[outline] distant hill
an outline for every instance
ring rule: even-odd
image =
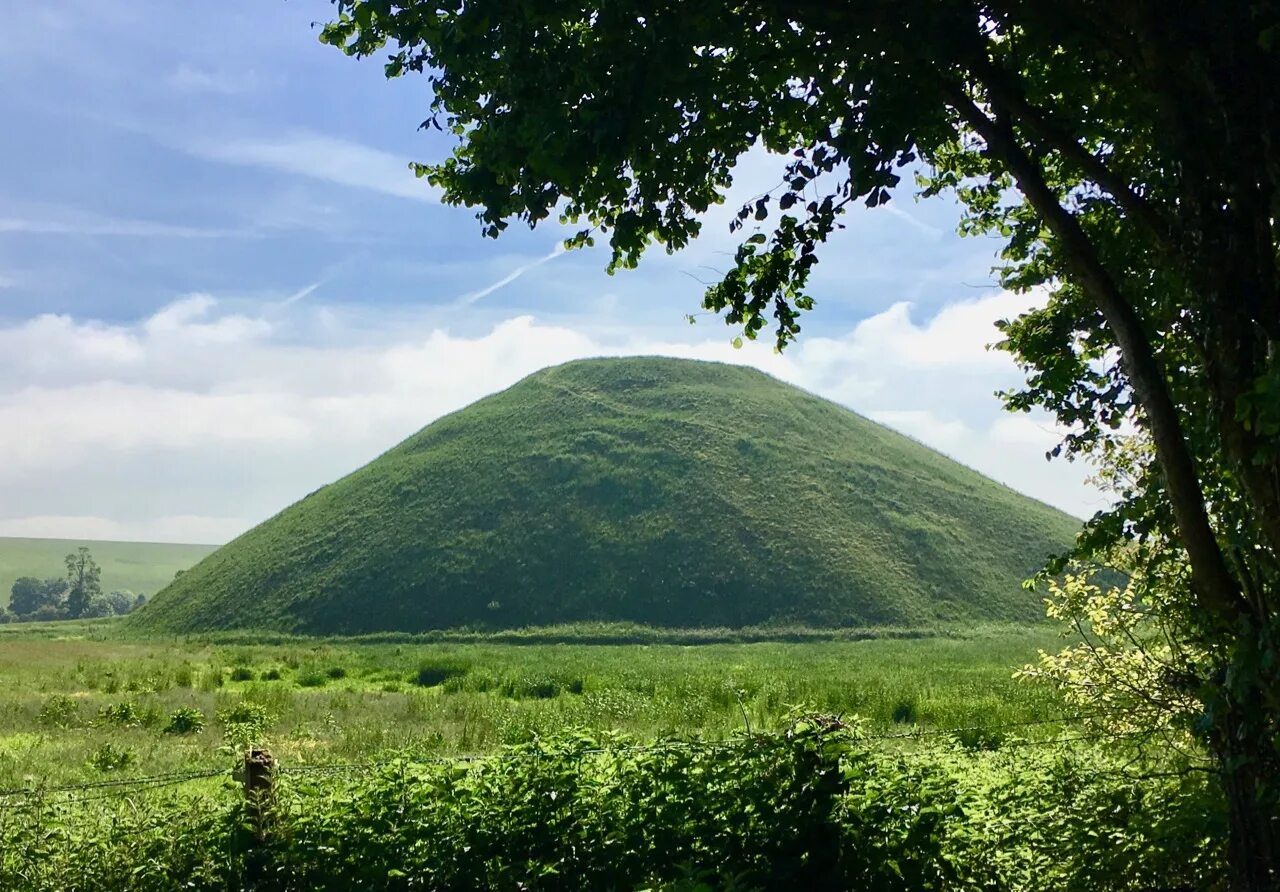
[[[81,546],[87,546],[102,569],[101,583],[104,591],[128,590],[150,596],[173,580],[175,572],[189,568],[216,549],[216,545],[179,544],[32,538],[0,537],[0,604],[8,607],[10,591],[15,580],[21,576],[60,577],[65,574],[64,557]]]
[[[579,361],[547,369],[430,425],[371,463],[314,493],[205,558],[128,620],[137,629],[174,632],[257,627],[311,633],[414,631],[462,626],[508,627],[586,620],[632,621],[663,626],[739,626],[775,622],[826,626],[1040,619],[1042,602],[1019,585],[1049,554],[1068,547],[1080,521],[1005,487],[896,432],[750,368],[685,360],[634,358]]]

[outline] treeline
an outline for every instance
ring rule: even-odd
[[[11,588],[9,609],[0,606],[0,623],[99,618],[126,614],[145,603],[146,596],[125,590],[102,593],[100,568],[87,547],[82,546],[65,557],[66,576],[41,579],[29,576],[16,579]]]

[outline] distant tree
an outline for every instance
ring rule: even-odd
[[[42,581],[34,577],[20,577],[11,586],[10,606],[14,613],[21,615],[32,613],[44,603],[44,587]]]
[[[16,621],[18,617],[7,608],[0,604],[0,625],[11,623]]]
[[[85,619],[101,618],[116,615],[112,604],[107,596],[99,595],[89,599],[87,603],[83,606],[76,618]]]
[[[65,560],[69,590],[67,597],[67,613],[72,618],[81,618],[89,609],[89,605],[96,599],[101,599],[100,570],[87,547],[81,546],[74,552],[67,555]]]
[[[130,608],[130,611],[135,610],[142,606],[147,602],[147,598],[145,594],[139,593],[136,596]]]
[[[129,613],[133,608],[136,602],[136,597],[133,592],[126,590],[114,591],[107,595],[105,599],[113,615],[123,615]]]
[[[67,581],[61,578],[50,578],[42,580],[32,577],[22,577],[15,581],[11,589],[10,607],[14,614],[21,616],[33,614],[44,606],[58,607],[65,597],[69,587]]]
[[[52,604],[45,604],[32,613],[22,618],[23,620],[40,622],[62,620],[69,618],[68,611],[64,606]]]

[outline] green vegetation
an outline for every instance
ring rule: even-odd
[[[1068,548],[1079,523],[854,413],[748,368],[676,359],[583,360],[546,370],[425,428],[369,465],[313,494],[219,550],[171,584],[128,623],[148,633],[244,628],[331,634],[458,627],[499,628],[599,620],[682,627],[785,623],[833,626],[1040,619],[1041,601],[1019,586],[1050,554]]]
[[[6,627],[0,637],[0,788],[101,779],[89,762],[104,742],[136,756],[124,777],[224,768],[249,723],[283,764],[351,763],[408,751],[431,755],[471,754],[575,729],[596,733],[622,732],[644,740],[675,734],[721,739],[749,725],[755,731],[778,729],[795,706],[865,718],[869,730],[891,731],[1016,724],[1053,718],[1064,711],[1052,689],[1015,680],[1012,673],[1057,639],[1048,631],[995,627],[952,636],[793,643],[673,645],[508,644],[475,639],[454,643],[425,642],[405,636],[387,644],[347,639],[304,639],[265,644],[241,640],[132,641],[101,637],[119,624],[60,623]],[[100,639],[43,637],[65,630],[96,633]],[[1027,729],[1036,736],[1062,730],[1051,724]]]
[[[408,116],[457,140],[448,158],[414,168],[449,204],[473,207],[486,236],[551,220],[578,227],[566,248],[609,242],[609,270],[634,267],[652,245],[673,253],[688,244],[733,183],[738,159],[762,148],[774,154],[778,184],[747,201],[728,225],[741,241],[721,278],[708,284],[702,304],[753,339],[766,332],[781,350],[799,334],[801,316],[815,305],[808,278],[848,207],[894,202],[914,176],[919,198],[949,193],[959,201],[959,232],[999,240],[1001,286],[1040,295],[1036,308],[1005,324],[1002,344],[1025,372],[1025,386],[1002,395],[1008,409],[1048,411],[1065,435],[1054,452],[1096,460],[1120,482],[1115,503],[1094,517],[1076,555],[1090,564],[1119,560],[1138,574],[1125,606],[1154,616],[1175,662],[1159,664],[1165,697],[1191,705],[1189,725],[1211,752],[1231,811],[1233,889],[1272,892],[1280,879],[1280,478],[1280,141],[1277,137],[1280,20],[1274,0],[1190,0],[1162,3],[976,3],[971,0],[775,3],[742,2],[569,4],[530,0],[506,9],[497,28],[491,4],[340,0],[320,39],[352,56],[379,58],[388,77],[427,77],[428,107]]]
[[[553,629],[496,643],[465,632],[453,643],[401,635],[382,642],[336,638],[253,643],[248,633],[165,641],[121,640],[119,624],[69,622],[7,627],[0,639],[0,888],[37,892],[254,888],[260,890],[462,888],[599,889],[865,888],[887,890],[1122,890],[1221,887],[1223,808],[1206,775],[1191,770],[1168,740],[1110,733],[1067,715],[1052,688],[1015,680],[1012,672],[1056,639],[1044,629],[992,628],[951,635],[695,645],[546,643]],[[232,777],[248,746],[267,747],[277,760],[274,793],[260,811]],[[566,631],[566,641],[607,634],[595,628]],[[610,634],[640,638],[643,630],[625,627]],[[657,629],[652,640],[686,633]]]
[[[945,742],[914,750],[887,750],[856,723],[800,714],[773,733],[742,735],[716,746],[680,738],[644,745],[615,734],[560,734],[465,763],[400,757],[366,765],[278,768],[274,794],[251,802],[215,777],[192,777],[180,793],[35,794],[0,812],[0,887],[26,890],[415,889],[872,889],[894,892],[929,890],[1130,890],[1220,887],[1222,809],[1203,776],[1136,775],[1145,766],[1127,749],[1106,751],[1069,744],[990,751]]]
[[[89,619],[125,615],[145,603],[146,596],[127,591],[114,591],[104,595],[101,584],[101,570],[87,546],[81,546],[64,557],[66,576],[41,579],[27,576],[19,578],[12,584],[8,612],[0,610],[0,622],[35,622],[70,619]]]
[[[126,591],[149,596],[171,582],[177,572],[188,569],[216,548],[212,545],[199,545],[30,538],[0,537],[0,603],[8,598],[15,582],[23,576],[37,579],[66,578],[65,558],[82,547],[88,547],[101,570],[101,587],[104,592]]]

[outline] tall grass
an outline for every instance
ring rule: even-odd
[[[0,643],[0,787],[226,765],[229,744],[226,726],[217,717],[241,703],[257,704],[269,717],[260,739],[288,764],[351,761],[406,748],[433,754],[478,753],[575,728],[591,732],[621,731],[644,738],[675,734],[720,739],[749,725],[755,731],[777,728],[795,706],[866,719],[874,727],[995,725],[1052,717],[1061,710],[1050,691],[1013,680],[1012,671],[1054,641],[1047,632],[999,629],[959,636],[794,643],[643,645],[369,642],[336,639],[291,641],[285,643],[76,640],[4,635]],[[206,717],[202,730],[186,734],[162,734],[172,715],[185,708]],[[123,767],[104,769],[94,755],[106,742],[129,754]]]

